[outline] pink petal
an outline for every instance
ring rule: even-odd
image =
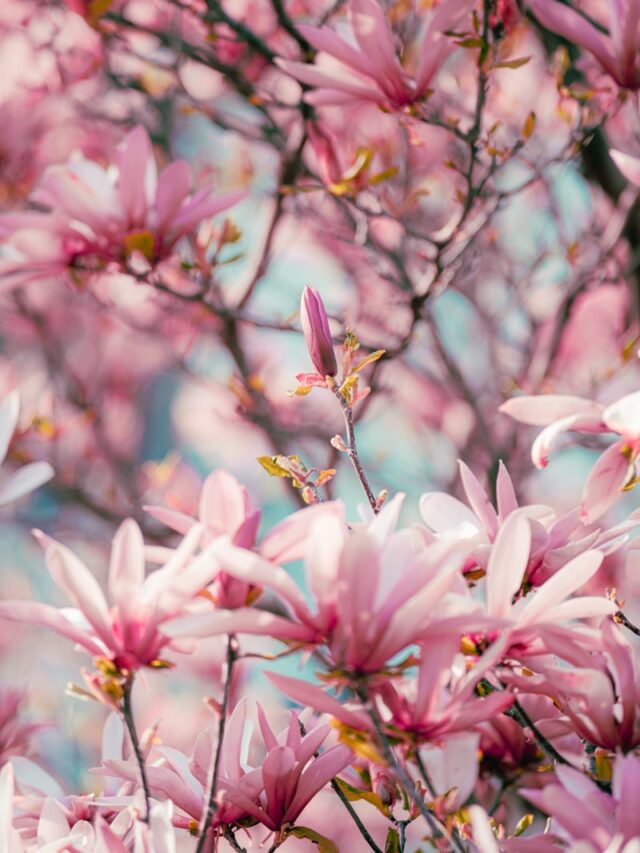
[[[609,153],[617,166],[624,176],[633,184],[640,187],[640,159],[611,148]]]
[[[586,524],[592,523],[598,519],[617,502],[630,474],[630,463],[626,455],[622,452],[625,444],[624,440],[612,445],[601,455],[591,471],[584,487],[581,510],[581,521]]]
[[[315,634],[309,628],[275,615],[267,611],[250,608],[239,608],[235,610],[216,610],[211,612],[180,617],[165,623],[161,628],[161,632],[171,637],[191,637],[195,638],[213,636],[231,633],[263,635],[286,640],[313,641]]]
[[[201,522],[208,528],[215,531],[216,535],[226,534],[231,537],[242,524],[250,512],[250,504],[246,489],[229,473],[223,469],[219,469],[208,476],[204,482],[200,498],[199,517]]]
[[[133,519],[127,519],[120,526],[113,540],[109,571],[109,589],[112,600],[125,620],[130,620],[140,604],[140,594],[145,574],[145,554],[143,538],[139,527]]]
[[[301,776],[295,796],[284,816],[284,822],[294,821],[305,807],[322,788],[333,778],[350,764],[354,757],[350,749],[343,745],[338,745],[328,750],[314,760],[310,766]]]
[[[44,461],[28,464],[19,470],[0,486],[0,506],[14,502],[33,491],[50,480],[54,475],[54,470],[49,463]]]
[[[513,512],[518,508],[518,504],[513,483],[504,463],[500,459],[496,487],[497,506],[500,520],[503,521]]]
[[[113,649],[117,646],[111,630],[108,608],[100,586],[89,570],[68,548],[56,542],[47,546],[45,556],[48,569],[55,583],[82,612],[107,647]]]
[[[580,431],[596,433],[608,431],[601,419],[601,414],[577,414],[556,421],[544,429],[537,437],[532,446],[531,457],[537,468],[544,468],[547,464],[549,455],[558,438],[566,431]]]
[[[143,506],[144,510],[154,518],[171,529],[184,535],[197,521],[184,513],[168,509],[158,506]]]
[[[179,160],[171,163],[163,171],[158,180],[155,202],[156,215],[157,219],[155,225],[160,233],[164,233],[168,228],[172,220],[178,213],[190,192],[191,186],[191,173],[189,165],[186,161]]]
[[[371,729],[372,725],[367,713],[349,710],[344,704],[313,684],[276,673],[271,672],[266,675],[272,683],[287,696],[304,706],[309,706],[321,713],[328,713],[352,728],[367,731]]]
[[[497,532],[498,522],[496,511],[490,502],[484,490],[473,473],[464,462],[459,461],[460,474],[464,489],[470,504],[473,510],[482,523],[490,539],[494,538]]]
[[[511,611],[513,597],[521,585],[528,561],[531,543],[531,528],[527,520],[520,513],[512,513],[501,528],[492,547],[487,566],[487,613],[495,618],[507,617]]]
[[[128,226],[133,227],[141,227],[145,224],[150,194],[148,188],[155,194],[155,162],[149,137],[144,127],[138,126],[126,136],[119,151],[117,161],[119,172],[118,188],[121,205],[125,213]]]
[[[184,204],[180,212],[174,219],[171,226],[171,231],[176,234],[183,234],[189,232],[204,220],[211,218],[242,201],[247,195],[247,190],[238,190],[217,196],[213,195],[213,188],[205,188],[195,195],[191,200]]]
[[[605,409],[602,415],[602,420],[611,431],[616,432],[628,440],[640,439],[640,392],[635,392],[622,398]]]
[[[64,617],[57,608],[45,604],[33,602],[10,600],[0,602],[0,617],[11,621],[42,626],[53,630],[85,648],[93,655],[104,656],[106,649],[97,643],[87,634]]]
[[[306,552],[307,540],[312,527],[318,519],[328,516],[336,519],[344,525],[345,510],[343,502],[338,500],[310,506],[293,513],[274,527],[263,539],[259,549],[263,557],[272,562],[280,564],[303,558]]]
[[[19,414],[19,394],[17,390],[14,390],[5,397],[0,405],[0,465],[5,459],[11,439],[17,425]]]
[[[574,559],[567,564],[541,586],[526,603],[520,613],[519,626],[531,625],[535,622],[545,622],[547,612],[570,596],[578,589],[586,584],[593,576],[599,568],[603,559],[603,554],[598,551],[587,551]]]
[[[547,426],[555,421],[581,414],[599,415],[604,410],[602,406],[590,400],[574,396],[556,395],[541,395],[537,396],[516,396],[499,406],[499,411],[510,416],[520,422],[536,426]]]

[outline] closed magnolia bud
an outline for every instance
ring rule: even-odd
[[[320,296],[316,290],[305,286],[301,300],[301,324],[307,347],[313,363],[318,373],[322,376],[335,376],[337,372],[337,364],[326,312]]]

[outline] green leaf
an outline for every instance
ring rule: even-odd
[[[384,355],[386,351],[382,349],[373,352],[360,362],[353,368],[351,372],[354,373],[358,372],[364,368],[365,366],[378,360]]]
[[[297,826],[287,831],[287,834],[302,839],[307,839],[317,845],[319,853],[340,853],[336,845],[329,839],[314,830],[310,828]]]
[[[400,853],[400,843],[398,831],[391,826],[388,830],[387,836],[385,844],[384,853]]]
[[[523,57],[511,60],[502,61],[497,63],[492,67],[497,68],[507,68],[516,69],[523,66],[529,62],[531,58],[530,56],[526,57]]]
[[[389,807],[382,802],[380,796],[370,791],[362,791],[350,785],[341,779],[336,778],[335,782],[349,801],[365,800],[375,806],[385,817],[389,817],[390,813]]]
[[[290,472],[277,463],[277,457],[263,456],[257,458],[257,460],[270,476],[275,476],[283,478],[291,476]]]

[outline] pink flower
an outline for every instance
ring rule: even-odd
[[[547,465],[549,452],[560,436],[567,431],[582,432],[594,434],[610,432],[617,433],[621,438],[609,447],[600,457],[591,471],[584,488],[581,512],[581,518],[584,523],[593,523],[615,504],[621,491],[635,476],[635,463],[640,451],[640,392],[634,392],[607,406],[577,397],[553,395],[515,397],[503,404],[499,410],[521,422],[533,425],[546,427],[537,437],[532,447],[532,460],[539,469]]]
[[[636,0],[611,0],[608,24],[609,34],[605,34],[588,21],[584,16],[568,6],[555,0],[529,0],[528,4],[542,25],[591,53],[601,65],[622,88],[636,89],[640,87],[640,69],[637,60],[640,43],[640,2]]]
[[[466,540],[473,549],[465,567],[466,574],[486,569],[491,546],[507,518],[517,511],[527,519],[531,529],[531,546],[524,580],[537,587],[575,556],[595,546],[606,554],[624,545],[626,530],[636,523],[632,521],[604,531],[584,529],[577,508],[558,518],[551,506],[538,505],[519,507],[513,483],[503,463],[499,463],[496,485],[497,509],[494,508],[487,494],[473,473],[463,462],[459,462],[461,478],[467,504],[446,493],[438,492],[426,493],[420,499],[421,515],[428,529],[425,533],[427,540]]]
[[[617,755],[613,766],[612,791],[610,795],[602,791],[587,775],[568,767],[557,764],[555,771],[559,784],[547,784],[541,791],[522,789],[520,793],[542,811],[551,816],[558,832],[569,842],[585,842],[579,849],[589,853],[621,853],[635,849],[640,832],[640,812],[637,806],[640,789],[640,759],[633,755],[623,756]]]
[[[279,563],[285,563],[304,557],[306,541],[311,526],[320,515],[333,514],[342,520],[344,513],[343,503],[337,501],[309,507],[293,513],[273,528],[263,539],[260,545],[256,546],[257,533],[261,518],[261,511],[252,508],[247,491],[229,472],[219,469],[208,476],[203,485],[199,501],[198,519],[178,511],[155,506],[145,508],[153,517],[177,532],[185,534],[199,522],[202,527],[202,544],[206,545],[221,537],[229,537],[235,546],[247,549],[256,549],[265,557]],[[219,569],[209,590],[218,607],[232,609],[249,605],[260,591],[257,586],[237,579]],[[147,549],[148,557],[166,559],[171,555],[170,549],[160,548]]]
[[[305,100],[315,105],[340,104],[362,101],[375,103],[387,109],[401,109],[425,98],[434,76],[455,47],[454,42],[445,33],[459,26],[474,4],[472,0],[450,0],[440,3],[428,22],[422,37],[415,75],[411,78],[402,66],[397,54],[394,36],[390,30],[381,7],[375,0],[353,0],[350,4],[350,21],[356,46],[340,37],[327,27],[317,28],[300,24],[299,30],[319,54],[318,62],[313,66],[288,60],[278,60],[280,67],[315,90],[305,95]]]
[[[28,494],[51,479],[55,473],[49,462],[36,462],[24,466],[17,472],[9,477],[0,487],[0,507],[15,501]],[[12,391],[0,404],[0,465],[5,460],[13,434],[17,425],[19,412],[19,396],[17,391]]]
[[[255,804],[237,788],[227,789],[224,796],[229,802],[243,808],[258,821],[275,832],[288,824],[293,824],[305,807],[328,782],[349,765],[353,759],[352,751],[342,745],[333,746],[316,757],[315,754],[330,733],[329,725],[319,725],[302,736],[298,715],[292,711],[288,727],[276,737],[272,730],[259,703],[258,714],[261,733],[267,751],[261,765],[263,787]]]
[[[140,126],[130,132],[122,142],[113,165],[106,169],[93,161],[82,158],[72,159],[66,164],[49,167],[32,196],[33,201],[50,210],[45,213],[8,214],[0,223],[0,230],[10,233],[13,252],[0,264],[0,274],[6,275],[10,284],[22,283],[32,272],[34,278],[46,275],[47,261],[51,263],[50,274],[61,268],[61,255],[66,254],[67,267],[85,259],[80,267],[98,268],[111,260],[125,265],[134,254],[153,265],[170,254],[179,239],[195,229],[198,224],[239,202],[246,192],[238,190],[218,197],[212,187],[204,187],[192,195],[190,168],[185,161],[174,161],[158,176],[150,140],[146,130]],[[35,252],[36,264],[31,268],[31,248],[40,242],[46,247]]]
[[[19,690],[5,688],[0,690],[0,767],[6,763],[12,755],[27,755],[30,750],[30,741],[33,734],[42,729],[43,725],[24,722],[19,717],[20,707],[24,698],[24,693]]]
[[[172,636],[197,637],[231,632],[265,634],[284,640],[313,644],[326,643],[334,665],[356,672],[375,672],[384,667],[388,660],[419,640],[433,622],[450,619],[455,623],[468,622],[473,608],[460,573],[467,549],[457,543],[439,544],[415,554],[410,537],[392,533],[403,496],[398,496],[367,526],[348,533],[344,524],[332,515],[321,515],[311,530],[307,545],[306,567],[308,584],[314,600],[314,609],[310,608],[296,583],[286,571],[256,554],[236,547],[228,540],[219,540],[213,547],[215,556],[226,572],[241,580],[273,590],[290,609],[292,619],[286,619],[258,609],[245,608],[231,612],[221,610],[180,618],[163,629]],[[367,583],[361,582],[365,572]]]
[[[45,604],[22,601],[0,601],[0,617],[13,621],[43,625],[73,640],[99,659],[108,659],[119,672],[163,665],[160,656],[170,639],[159,631],[164,622],[175,617],[189,600],[211,580],[212,570],[211,546],[192,560],[201,532],[201,527],[193,528],[165,566],[145,577],[144,545],[139,527],[133,520],[127,520],[120,527],[114,539],[109,572],[109,588],[113,605],[109,608],[103,593],[90,570],[70,551],[61,544],[41,534],[39,538],[45,548],[46,563],[53,580],[75,605],[75,609],[58,608]]]
[[[320,376],[335,376],[337,372],[337,363],[327,316],[322,300],[317,290],[310,287],[305,287],[301,299],[300,313],[302,328],[308,350],[315,368]]]

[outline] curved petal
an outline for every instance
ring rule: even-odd
[[[521,585],[528,562],[531,543],[531,528],[529,523],[520,513],[513,513],[505,522],[498,533],[490,554],[487,566],[487,613],[491,616],[499,618],[508,616],[511,611],[513,596]]]
[[[612,445],[601,455],[588,476],[583,492],[580,518],[583,523],[588,524],[593,523],[612,507],[621,496],[621,492],[630,476],[630,465],[628,457],[624,452],[624,440]]]

